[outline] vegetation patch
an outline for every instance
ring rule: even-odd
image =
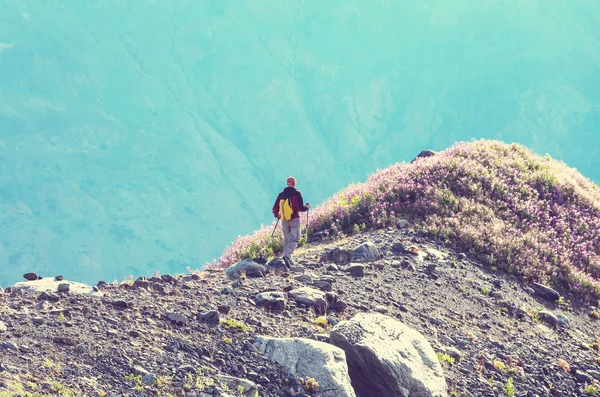
[[[517,274],[529,281],[537,281],[566,288],[587,301],[600,298],[600,188],[576,171],[547,156],[539,156],[520,145],[488,140],[458,143],[434,156],[420,159],[412,164],[395,164],[370,176],[365,183],[350,185],[310,212],[309,235],[317,233],[328,238],[349,235],[363,228],[379,228],[396,225],[398,220],[405,219],[459,252],[467,252],[491,267]],[[281,232],[271,236],[273,224],[261,228],[250,235],[239,237],[212,266],[226,267],[244,258],[259,256],[270,257],[281,250]]]

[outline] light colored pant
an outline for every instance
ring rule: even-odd
[[[300,219],[298,218],[287,221],[282,221],[282,229],[284,237],[284,242],[283,253],[285,257],[290,258],[292,253],[296,248],[299,242],[300,238]]]

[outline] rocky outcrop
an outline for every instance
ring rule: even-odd
[[[276,338],[261,336],[257,336],[254,345],[260,352],[266,355],[269,359],[285,368],[298,378],[314,378],[319,385],[317,391],[321,397],[356,397],[355,393],[351,385],[344,350],[326,343],[308,339],[298,338]]]
[[[267,272],[267,267],[252,260],[248,259],[247,260],[243,260],[231,266],[225,270],[225,274],[227,274],[230,278],[249,277],[264,277]]]
[[[380,251],[374,243],[370,241],[368,241],[358,246],[354,251],[353,256],[354,261],[363,262],[372,262],[380,259],[381,257]]]
[[[100,297],[104,294],[96,288],[82,283],[69,281],[59,280],[52,278],[41,278],[35,280],[18,282],[11,287],[11,291],[34,292],[66,292],[67,289],[69,293]],[[69,285],[68,289],[60,286],[65,284]]]
[[[438,397],[447,396],[447,387],[441,366],[433,349],[423,335],[391,317],[380,314],[360,313],[350,320],[341,322],[330,331],[330,342],[345,351],[353,386],[358,397],[369,397],[373,396],[384,397]]]

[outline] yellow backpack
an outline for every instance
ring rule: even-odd
[[[279,202],[279,210],[280,218],[282,221],[286,221],[291,220],[293,212],[293,209],[291,203],[291,198],[281,198]]]

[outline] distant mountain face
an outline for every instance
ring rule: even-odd
[[[114,0],[59,3],[36,0],[0,0],[0,284],[7,285],[32,270],[44,275],[59,274],[90,283],[122,276],[185,271],[186,265],[195,268],[216,257],[238,234],[245,234],[271,220],[271,204],[288,175],[295,175],[306,200],[316,204],[346,185],[394,162],[409,160],[423,148],[442,149],[456,141],[482,137],[522,143],[538,153],[550,153],[596,181],[600,180],[600,24],[600,3],[595,0],[563,1],[439,1],[341,0],[322,2],[310,0],[273,2],[245,0],[153,1]]]

